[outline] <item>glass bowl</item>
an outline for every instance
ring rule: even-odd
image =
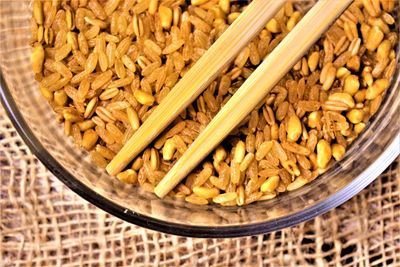
[[[291,226],[315,217],[341,204],[356,194],[370,183],[398,156],[400,148],[399,123],[400,115],[399,72],[398,68],[381,108],[371,121],[369,126],[352,145],[342,161],[333,165],[327,172],[314,181],[298,190],[280,195],[275,199],[242,207],[199,206],[172,199],[161,200],[137,187],[128,186],[111,177],[91,163],[86,152],[75,147],[72,141],[64,136],[62,127],[56,122],[54,113],[39,91],[31,70],[30,59],[30,30],[29,21],[31,14],[30,1],[0,1],[0,69],[1,82],[0,99],[18,132],[32,151],[53,174],[72,190],[98,207],[122,219],[140,226],[163,232],[186,236],[207,237],[232,237],[259,234]]]

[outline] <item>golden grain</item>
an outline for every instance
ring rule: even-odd
[[[230,0],[219,0],[219,7],[225,14],[229,14],[230,12]]]
[[[281,30],[280,26],[278,22],[274,17],[273,19],[272,19],[267,23],[266,28],[266,29],[272,33],[279,33]]]
[[[126,111],[127,113],[128,118],[130,125],[133,130],[137,130],[140,126],[140,122],[139,119],[137,112],[133,109],[134,108],[128,107]]]
[[[386,79],[377,79],[371,86],[370,85],[366,91],[366,95],[365,96],[367,100],[372,100],[376,98],[381,94],[388,88],[390,84],[388,80]]]
[[[322,169],[326,168],[332,156],[332,153],[330,145],[326,140],[323,139],[319,141],[317,145],[317,163],[318,167]]]
[[[207,199],[202,198],[194,194],[192,194],[192,195],[185,197],[185,201],[186,201],[193,204],[200,205],[207,205],[208,203]]]
[[[54,93],[54,103],[58,106],[65,106],[67,104],[68,98],[68,97],[64,90],[60,90],[55,92]]]
[[[266,192],[273,193],[278,186],[279,184],[280,179],[279,176],[275,175],[270,177],[261,185],[261,190],[262,192]]]
[[[343,145],[339,144],[333,144],[332,147],[332,155],[336,161],[339,161],[343,158],[346,151],[345,147]]]
[[[78,124],[81,131],[85,131],[89,129],[94,128],[96,124],[91,120],[86,120],[82,122],[81,122]]]
[[[293,13],[292,14],[287,22],[286,26],[289,31],[291,31],[295,26],[298,22],[301,16],[301,13],[298,11],[296,11]]]
[[[329,90],[332,86],[336,76],[336,68],[333,66],[332,66],[327,69],[326,76],[323,83],[322,87],[325,91]],[[322,72],[321,75],[322,77]]]
[[[41,73],[42,71],[44,61],[45,53],[42,45],[41,44],[37,44],[33,49],[31,56],[31,60],[32,68],[34,73]]]
[[[98,139],[98,135],[97,134],[93,129],[89,129],[84,132],[82,140],[82,147],[88,150],[92,149],[95,145]]]
[[[234,159],[235,162],[240,163],[242,162],[245,156],[245,143],[243,141],[239,141],[236,146],[235,148]]]
[[[365,123],[361,122],[355,125],[354,126],[354,132],[357,134],[359,134],[365,129],[366,125]]]
[[[308,121],[307,122],[309,127],[312,128],[317,128],[321,126],[321,122],[322,114],[320,111],[315,111],[311,113],[310,113],[308,117]]]
[[[297,189],[303,186],[308,183],[307,179],[306,179],[302,177],[295,178],[297,179],[292,182],[293,183],[288,184],[287,189],[287,191],[292,191]]]
[[[351,123],[355,124],[359,123],[363,120],[364,114],[362,110],[358,109],[353,109],[346,113],[346,116]]]
[[[319,62],[320,54],[320,53],[316,51],[314,52],[309,56],[308,61],[308,66],[311,72],[313,72],[315,71],[317,67]]]
[[[134,184],[137,180],[137,174],[134,170],[130,169],[129,169],[125,171],[120,173],[116,176],[119,180],[125,183],[132,184]]]
[[[290,141],[296,142],[300,136],[302,132],[302,125],[300,119],[294,114],[289,117],[287,128],[287,139]]]
[[[195,6],[201,5],[204,4],[210,0],[191,0],[191,4]]]
[[[368,34],[368,36],[365,44],[366,48],[370,51],[373,51],[377,49],[384,37],[384,33],[376,26],[372,27]]]
[[[231,24],[235,21],[235,19],[239,17],[241,13],[239,12],[232,12],[234,13],[230,13],[227,18],[228,18],[228,23]]]
[[[175,142],[174,143],[173,139],[168,139],[165,143],[163,147],[162,154],[163,152],[163,159],[167,161],[171,160],[172,159],[176,149]]]
[[[344,92],[345,92],[351,95],[355,95],[358,91],[360,87],[360,84],[358,76],[354,75],[350,75],[346,77],[344,83]]]
[[[150,93],[145,92],[141,90],[138,90],[134,91],[134,96],[135,98],[140,104],[150,106],[152,105],[155,99],[154,98]]]
[[[38,25],[42,25],[44,20],[43,9],[42,5],[42,1],[40,0],[35,0],[33,1],[32,10],[32,15]]]
[[[148,10],[151,15],[154,15],[156,12],[158,8],[159,0],[150,0],[149,5],[149,6]]]
[[[173,15],[172,10],[168,7],[164,6],[160,6],[159,9],[159,13],[161,24],[164,29],[169,29],[171,26],[172,21],[173,17]]]
[[[193,193],[198,196],[202,198],[207,199],[213,198],[219,195],[219,190],[216,188],[198,187],[194,187],[193,189]]]
[[[218,147],[215,151],[214,155],[214,159],[216,162],[220,162],[224,160],[226,158],[227,154],[224,148],[222,147]]]
[[[231,201],[236,199],[237,195],[237,193],[235,192],[229,192],[227,193],[221,194],[217,196],[212,199],[214,203],[222,203]]]
[[[108,163],[97,151],[93,150],[90,153],[90,157],[93,163],[96,165],[101,168],[105,168],[106,167]]]
[[[255,157],[256,156],[252,153],[248,153],[240,164],[240,172],[242,173],[246,171],[254,159]]]
[[[258,161],[262,160],[271,150],[273,145],[273,142],[271,141],[266,141],[261,144],[257,150],[255,155],[255,159]]]

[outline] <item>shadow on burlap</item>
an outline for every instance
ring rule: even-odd
[[[294,227],[264,235],[232,239],[203,239],[179,237],[147,230],[125,222],[104,212],[82,199],[62,184],[35,157],[22,142],[0,106],[0,266],[151,266],[155,265],[168,266],[262,266],[400,266],[400,166],[400,158],[394,163],[366,189],[346,203],[324,215]]]

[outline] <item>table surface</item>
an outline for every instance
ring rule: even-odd
[[[258,236],[230,239],[204,239],[180,237],[156,232],[130,224],[108,214],[84,200],[67,188],[42,165],[24,144],[0,105],[0,266],[158,266],[339,266],[400,266],[400,158],[367,188],[347,202],[339,207],[323,215],[294,227]]]

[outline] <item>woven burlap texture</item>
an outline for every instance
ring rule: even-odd
[[[0,205],[0,266],[400,266],[400,164],[395,162],[374,182],[366,189],[346,203],[324,215],[292,228],[258,236],[230,239],[208,239],[186,238],[155,232],[130,224],[110,215],[79,197],[65,186],[42,165],[24,144],[0,106]]]

